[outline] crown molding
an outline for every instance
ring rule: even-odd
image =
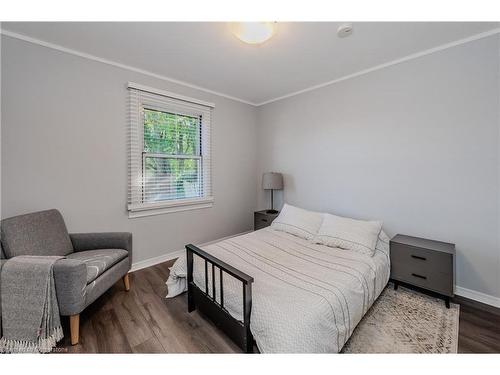
[[[252,102],[236,97],[186,82],[162,75],[139,68],[100,57],[90,54],[38,39],[4,29],[0,29],[0,34],[30,43],[52,49],[62,52],[105,64],[127,70],[142,74],[165,81],[194,89],[222,97],[249,105],[256,106],[256,104]]]
[[[474,41],[500,33],[500,28],[496,28],[485,32],[473,35],[469,37],[461,39],[422,51],[385,63],[369,68],[329,81],[322,83],[300,90],[278,97],[256,104],[257,107],[261,106],[285,99],[325,87],[350,79],[354,78],[379,70],[402,63],[428,55],[454,47]]]
[[[350,79],[415,59],[438,52],[500,33],[500,27],[481,33],[477,34],[422,51],[366,69],[303,89],[258,103],[253,102],[199,86],[193,84],[155,73],[139,68],[124,64],[72,49],[4,29],[0,29],[0,34],[4,35],[27,42],[56,50],[123,69],[132,71],[165,81],[191,88],[205,92],[253,106],[258,107],[322,88],[328,86]]]

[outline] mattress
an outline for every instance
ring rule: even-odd
[[[390,272],[388,239],[379,238],[374,257],[351,251],[314,244],[307,240],[268,227],[264,229],[201,247],[205,251],[253,277],[252,305],[250,328],[259,349],[263,353],[335,353],[340,351],[357,325],[387,284]],[[223,274],[224,306],[233,317],[242,321],[242,283],[228,274]],[[186,289],[186,263],[185,256],[178,259],[171,269],[171,274],[167,283],[169,290],[168,297],[173,297]],[[193,277],[197,286],[205,291],[205,265],[203,260],[195,255]],[[220,302],[219,287],[219,273],[216,266],[216,300]],[[211,267],[209,263],[208,291],[212,293]]]

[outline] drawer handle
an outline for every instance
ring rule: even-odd
[[[268,222],[268,220],[266,219],[262,219],[263,222]]]
[[[427,259],[424,257],[415,255],[411,255],[412,258],[421,260],[425,261]]]
[[[426,280],[427,278],[428,277],[424,276],[418,274],[412,273],[411,275],[415,277],[420,278]]]

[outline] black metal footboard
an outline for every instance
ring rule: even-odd
[[[209,318],[221,329],[240,347],[247,353],[253,353],[253,338],[250,329],[250,318],[252,303],[252,288],[253,278],[230,265],[224,262],[193,245],[186,245],[187,257],[188,306],[188,312],[198,309]],[[224,307],[224,300],[223,277],[224,272],[228,274],[242,282],[243,300],[243,322],[233,318]],[[200,289],[195,283],[193,279],[193,257],[194,253],[205,261],[205,290]],[[216,299],[216,290],[215,275],[217,267],[219,274],[219,286],[220,298],[219,303]],[[210,297],[208,282],[210,276],[212,282],[212,294]],[[208,265],[210,262],[212,271],[210,275]]]

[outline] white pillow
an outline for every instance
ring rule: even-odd
[[[305,239],[313,239],[321,225],[323,218],[321,213],[306,210],[286,204],[285,203],[278,217],[272,222],[271,227],[274,229],[292,234]]]
[[[391,254],[390,253],[389,244],[390,239],[386,233],[382,230],[381,230],[379,235],[375,249],[375,251],[379,250],[380,251],[387,255]]]
[[[378,221],[366,221],[347,218],[329,214],[324,214],[323,222],[316,235],[313,241],[327,246],[340,248],[353,251],[372,256],[374,252],[382,226],[382,222]]]

